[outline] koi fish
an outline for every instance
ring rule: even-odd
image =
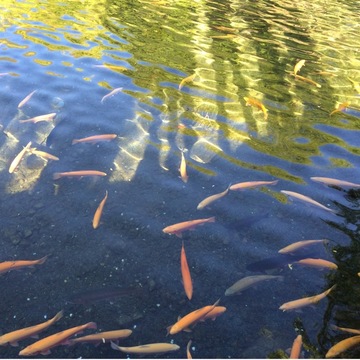
[[[306,259],[302,259],[295,262],[295,264],[305,265],[307,266],[314,267],[322,269],[325,268],[335,270],[339,267],[334,263],[330,261],[322,259],[316,258],[318,259],[312,258],[304,258]]]
[[[102,342],[104,343],[107,342],[122,339],[129,337],[132,333],[132,330],[124,329],[120,330],[116,330],[104,332],[97,333],[81,337],[73,338],[74,339],[69,339],[69,345],[73,345],[77,343],[95,343],[96,345]]]
[[[302,60],[298,61],[294,67],[294,74],[296,77],[296,75],[305,64],[305,60]]]
[[[187,77],[182,80],[179,85],[178,90],[181,90],[184,85],[189,82],[191,82],[195,79],[196,75],[195,72],[194,74]]]
[[[116,138],[117,136],[117,134],[103,134],[101,135],[96,135],[79,139],[75,139],[72,141],[72,145],[79,143],[83,143],[87,142],[94,143],[101,141],[110,141]]]
[[[116,88],[111,91],[111,92],[106,95],[101,99],[101,103],[103,103],[105,99],[106,99],[116,94],[117,93],[122,91],[124,89],[121,87],[117,88]]]
[[[44,338],[28,346],[19,352],[19,356],[34,356],[40,354],[44,355],[48,355],[51,353],[50,349],[59,345],[67,343],[69,338],[74,335],[81,332],[86,329],[96,329],[97,327],[96,323],[90,322],[83,325],[78,326],[59,332]]]
[[[341,112],[345,110],[350,105],[349,102],[344,102],[342,103],[334,110],[330,113],[330,116],[337,112]]]
[[[262,111],[264,115],[264,120],[267,120],[268,116],[268,111],[263,104],[258,100],[254,98],[248,97],[244,97],[244,99],[246,102],[246,106],[252,106],[256,107]]]
[[[220,193],[212,195],[206,198],[199,203],[197,207],[197,210],[201,210],[213,202],[225,196],[229,192],[230,186],[230,184],[227,189],[224,191]]]
[[[55,161],[59,160],[59,158],[53,155],[46,152],[37,150],[36,148],[30,148],[29,151],[30,153],[47,160],[55,160]]]
[[[278,180],[273,180],[275,181],[257,181],[243,182],[232,185],[228,188],[231,190],[241,190],[249,188],[254,188],[263,186],[268,185],[276,185],[278,182]]]
[[[334,358],[338,355],[360,344],[360,335],[358,335],[343,340],[339,342],[333,346],[329,349],[325,356],[325,358]]]
[[[304,240],[293,243],[279,250],[278,252],[282,254],[285,254],[294,252],[300,249],[301,248],[311,245],[322,243],[324,243],[324,244],[329,242],[329,240],[325,239],[321,239],[319,240]]]
[[[335,179],[331,178],[323,177],[311,177],[310,179],[316,182],[322,183],[329,186],[345,187],[354,188],[360,188],[360,184],[355,183],[342,180]]]
[[[63,311],[60,311],[51,319],[45,322],[32,326],[17,330],[8,333],[0,336],[0,345],[5,345],[9,343],[12,346],[18,346],[18,342],[26,338],[31,337],[37,336],[37,334],[45,330],[53,324],[58,321],[63,317]]]
[[[173,335],[185,329],[189,328],[189,326],[193,325],[202,319],[211,311],[217,306],[220,300],[219,298],[213,305],[209,305],[194,311],[188,314],[182,318],[180,319],[174,324],[173,325],[168,327],[168,332],[172,335]]]
[[[298,335],[295,339],[292,346],[290,354],[289,359],[298,359],[300,355],[301,351],[302,343],[302,335]]]
[[[322,293],[309,297],[307,297],[295,300],[282,304],[279,308],[280,310],[287,311],[295,309],[298,309],[307,306],[316,304],[321,300],[327,296],[335,287],[337,285],[333,285],[332,287]]]
[[[190,349],[192,342],[192,340],[189,340],[187,344],[186,351],[187,355],[187,359],[192,359],[192,355],[191,354]]]
[[[180,172],[180,176],[183,182],[187,184],[188,178],[186,167],[186,161],[185,157],[184,152],[188,150],[181,150],[181,162],[179,170]]]
[[[203,225],[205,223],[211,222],[215,222],[215,217],[212,217],[204,219],[191,220],[179,223],[165,227],[162,231],[169,234],[174,234],[179,237],[182,237],[182,232],[186,230],[190,230],[194,228],[199,225]]]
[[[26,123],[30,122],[35,123],[43,121],[49,121],[53,120],[56,115],[56,113],[51,113],[47,114],[38,116],[25,120],[19,120],[20,123]]]
[[[35,93],[38,90],[35,90],[32,92],[23,99],[18,105],[18,109],[19,109],[25,105],[31,98]]]
[[[60,172],[54,173],[53,175],[53,179],[56,180],[57,180],[63,177],[74,177],[93,176],[106,176],[108,175],[104,172],[99,171],[95,170],[80,170],[80,171]]]
[[[113,342],[111,342],[111,347],[112,349],[121,351],[126,353],[143,354],[147,354],[162,353],[175,351],[180,349],[179,345],[168,343],[154,343],[137,346],[131,347],[122,347],[117,345]]]
[[[19,164],[23,157],[26,152],[30,149],[32,142],[30,141],[19,153],[14,159],[11,163],[9,169],[9,173],[13,173]]]
[[[95,229],[99,226],[101,217],[102,215],[103,209],[108,196],[108,192],[106,189],[106,193],[105,196],[101,202],[100,203],[94,215],[92,224],[94,229]]]
[[[9,261],[1,262],[0,265],[0,274],[5,273],[12,270],[17,270],[25,267],[29,267],[42,264],[47,260],[48,256],[49,255],[47,255],[42,258],[37,260],[21,260]]]
[[[319,88],[321,88],[321,84],[320,84],[316,82],[311,79],[301,76],[296,74],[297,75],[294,75],[296,80],[297,79],[298,79],[305,82],[315,86]]]
[[[184,247],[184,243],[182,243],[181,256],[180,263],[181,261],[181,269],[183,284],[185,292],[189,300],[191,300],[193,292],[193,288],[191,276],[188,264]]]
[[[322,209],[332,213],[334,214],[338,214],[337,213],[335,210],[328,208],[325,206],[316,201],[309,197],[292,191],[281,190],[280,192],[292,197],[296,198],[301,201],[308,203],[309,203]]]
[[[277,279],[282,281],[284,277],[283,276],[267,275],[255,275],[251,276],[248,276],[243,278],[236,282],[225,291],[225,296],[228,296],[237,294],[245,289],[253,286],[262,281]]]

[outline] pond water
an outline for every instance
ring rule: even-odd
[[[198,0],[18,1],[2,0],[0,8],[0,85],[0,123],[1,261],[36,260],[48,255],[46,263],[2,274],[1,329],[2,334],[45,321],[63,309],[65,317],[40,334],[40,338],[93,320],[101,331],[129,328],[134,333],[119,343],[124,346],[173,341],[181,350],[154,357],[185,358],[187,341],[192,340],[191,352],[194,358],[264,358],[289,349],[298,333],[304,336],[304,357],[324,357],[330,346],[348,335],[332,329],[331,325],[359,328],[359,193],[356,188],[330,187],[314,181],[310,177],[325,177],[359,183],[360,106],[359,3],[340,1],[206,1]],[[218,301],[228,310],[214,321],[199,322],[191,331],[167,336],[166,328],[190,312]],[[49,358],[126,358],[128,354],[111,349],[110,345],[80,344],[53,348]],[[239,182],[276,180],[276,184],[238,191],[232,190],[202,210],[196,210],[200,201]],[[225,290],[242,277],[265,274],[279,275],[281,280],[264,281],[233,296],[224,296]],[[284,302],[321,293],[335,284],[336,288],[315,306],[302,308],[302,312],[278,310]],[[215,217],[215,221],[182,233],[182,238],[162,232],[163,228],[180,222]],[[184,292],[179,262],[183,242],[193,282],[193,296],[190,302]],[[306,251],[284,256],[277,252],[289,244],[306,239],[329,239],[327,243],[309,247]],[[291,263],[303,257],[321,258],[337,263],[338,270],[321,270]],[[105,172],[106,176],[63,177],[54,180],[54,173],[91,170]],[[117,134],[112,141],[72,144],[73,140],[101,134]],[[17,358],[20,350],[35,340],[26,338],[18,347],[1,347],[4,358]],[[286,195],[282,190],[300,193],[333,210],[337,214]],[[99,227],[93,230],[93,215],[108,192]],[[31,144],[13,173],[9,173],[9,165],[31,140]],[[188,180],[183,182],[178,171],[184,155]],[[59,157],[52,161],[36,155],[34,148]],[[46,121],[29,120],[45,114],[54,114]],[[294,66],[305,60],[296,77]],[[31,98],[19,105],[33,91]]]

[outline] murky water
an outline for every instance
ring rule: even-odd
[[[221,1],[3,1],[0,7],[0,83],[0,111],[1,261],[38,259],[50,255],[44,264],[2,275],[2,333],[40,323],[64,308],[64,317],[40,336],[45,336],[93,320],[101,332],[128,327],[134,333],[119,344],[126,346],[169,341],[180,345],[180,351],[158,356],[184,359],[188,342],[191,338],[193,358],[265,358],[277,350],[289,349],[298,332],[304,334],[305,357],[323,357],[330,346],[347,335],[331,329],[331,325],[359,328],[358,252],[359,192],[355,189],[327,187],[309,179],[315,176],[358,182],[360,95],[359,25],[360,5],[355,2],[259,1],[255,2]],[[161,232],[164,227],[184,221],[215,216],[217,220],[182,234],[194,287],[193,300],[187,300],[181,280],[180,262],[181,238]],[[337,271],[321,270],[292,264],[300,255],[279,256],[278,249],[304,239],[329,239],[327,246],[313,246],[305,256],[328,259],[340,266]],[[191,311],[214,303],[218,299],[228,310],[214,321],[199,322],[192,331],[166,336],[166,328]],[[128,356],[110,348],[109,344],[54,347],[50,358],[108,358]],[[224,296],[225,290],[242,277],[266,273],[283,276],[283,281],[266,281],[235,296]],[[201,211],[195,208],[207,196],[222,192],[231,184],[248,181],[277,181],[277,185],[230,192]],[[282,312],[278,307],[291,300],[320,293],[337,283],[336,289],[316,306],[304,308],[301,312]],[[52,154],[60,160],[49,160],[27,151],[14,172],[9,174],[10,163],[31,140],[31,148]],[[108,174],[103,177],[53,178],[54,173],[94,169]],[[338,214],[291,199],[280,190],[293,191],[310,197]],[[113,141],[72,144],[72,140],[100,134],[117,134]],[[13,358],[34,339],[25,339],[16,347],[2,347],[2,357]],[[93,214],[108,191],[99,229],[92,229]],[[187,167],[188,183],[181,181],[179,169],[183,150]],[[54,120],[23,122],[32,118],[56,112]],[[300,60],[306,61],[295,77],[293,68]],[[258,106],[247,106],[244,97],[259,101]],[[20,102],[34,90],[32,97],[19,109]]]

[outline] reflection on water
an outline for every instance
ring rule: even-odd
[[[4,274],[4,288],[2,333],[41,322],[42,318],[64,309],[65,315],[48,334],[94,320],[102,331],[128,327],[134,331],[123,346],[172,341],[181,349],[165,357],[184,358],[186,345],[191,338],[193,357],[259,358],[290,347],[296,334],[302,333],[307,356],[324,356],[329,348],[345,336],[330,325],[357,328],[358,238],[359,193],[356,189],[333,188],[312,182],[311,177],[325,177],[358,183],[360,81],[358,49],[359,5],[354,3],[289,1],[272,2],[139,0],[135,1],[73,1],[36,3],[6,0],[1,3],[0,74],[0,160],[2,204],[2,261],[49,257],[43,267]],[[195,291],[191,302],[185,300],[180,271],[181,240],[163,233],[163,227],[186,220],[216,216],[216,222],[182,235]],[[306,255],[279,256],[278,250],[298,240],[329,238],[329,246],[313,250],[305,256],[337,262],[338,270],[320,272],[311,268],[288,265]],[[166,337],[166,327],[193,310],[214,303],[219,297],[228,310],[213,322],[199,323],[192,332]],[[223,298],[224,290],[241,278],[261,273],[284,276],[284,281],[249,289],[231,298]],[[233,184],[246,181],[269,181],[280,180],[276,187],[233,191],[202,210],[196,210],[197,203]],[[115,357],[115,351],[105,344],[97,348],[87,345],[55,348],[52,357]],[[321,293],[336,283],[336,289],[314,309],[304,308],[301,314],[279,311],[281,303]],[[300,193],[337,212],[337,216],[299,202],[289,203],[280,189]],[[53,180],[53,173],[91,169],[108,173],[107,177]],[[30,140],[34,148],[60,158],[52,161],[27,151],[12,174],[8,167]],[[72,146],[72,140],[99,134],[117,134],[116,140]],[[91,228],[92,217],[106,190],[109,194],[98,229]],[[67,300],[76,293],[105,300],[76,304]],[[186,184],[181,181],[179,169],[183,150],[189,178]],[[23,120],[55,112],[54,120],[34,123]],[[245,98],[255,99],[267,109],[265,119],[261,106],[246,106]],[[17,357],[20,349],[5,347],[4,357]],[[147,296],[127,295],[127,289],[144,289]],[[294,67],[300,59],[306,62],[294,77]],[[102,101],[105,95],[120,87],[124,90]],[[36,90],[23,107],[18,104]],[[121,293],[112,298],[112,288]]]

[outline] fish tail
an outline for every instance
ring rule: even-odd
[[[208,222],[215,222],[215,217],[212,217],[208,219]]]
[[[64,312],[63,310],[62,310],[58,312],[55,316],[53,320],[55,321],[53,322],[56,322],[60,320],[63,316]]]
[[[97,324],[94,322],[90,322],[88,323],[87,324],[87,328],[90,329],[97,329]]]
[[[44,256],[43,258],[39,259],[38,264],[43,264],[47,259],[49,255]]]
[[[73,140],[72,141],[72,145],[79,143],[79,139],[75,139]]]
[[[61,173],[54,173],[53,175],[53,179],[56,180],[60,179],[61,177]]]

